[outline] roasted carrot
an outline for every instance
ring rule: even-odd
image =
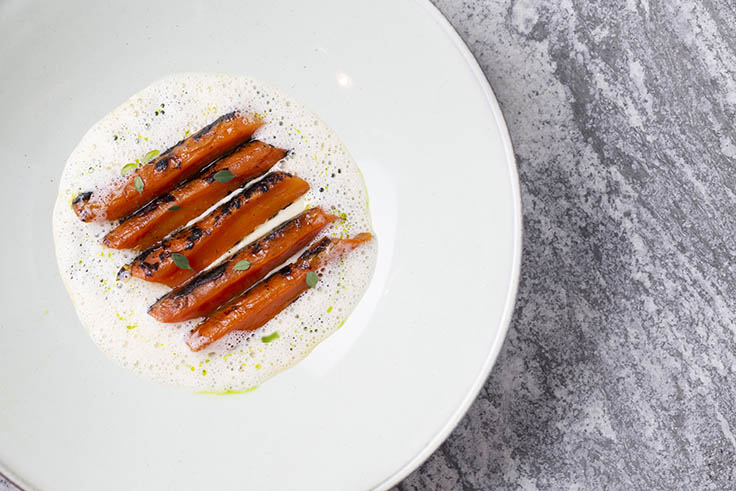
[[[301,255],[297,261],[284,267],[239,297],[219,309],[195,328],[190,334],[187,343],[192,351],[198,351],[234,330],[255,330],[261,327],[294,301],[310,287],[309,281],[310,272],[314,274],[328,263],[341,257],[373,237],[368,233],[360,233],[352,239],[338,239],[324,238]]]
[[[260,118],[250,115],[243,115],[238,112],[233,112],[221,117],[195,134],[181,141],[154,159],[127,175],[108,190],[88,191],[80,193],[72,202],[72,207],[80,219],[85,222],[96,220],[117,220],[125,217],[156,197],[171,190],[178,184],[194,175],[209,163],[248,140],[257,129],[263,124]]]
[[[170,237],[143,252],[127,267],[122,268],[118,277],[123,278],[129,273],[142,279],[174,287],[181,284],[205,268],[258,226],[266,221],[307,191],[310,187],[306,181],[285,172],[275,172],[269,174],[256,183],[248,187],[192,225],[181,230]]]
[[[184,225],[234,190],[251,180],[264,174],[285,155],[286,151],[256,140],[245,144],[228,156],[221,159],[199,176],[182,184],[172,191],[158,197],[136,212],[105,236],[102,243],[109,247],[119,249],[133,248],[144,249],[153,245],[172,231]]]
[[[338,218],[326,213],[320,208],[314,208],[304,212],[274,229],[266,235],[249,244],[215,267],[200,273],[159,299],[148,311],[150,315],[162,322],[177,322],[207,315],[233,298],[241,294],[312,241],[327,225]]]

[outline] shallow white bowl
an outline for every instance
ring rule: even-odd
[[[438,446],[462,416],[480,389],[500,349],[511,315],[519,268],[521,223],[518,184],[513,153],[502,115],[480,69],[452,28],[429,3],[402,0],[294,2],[146,2],[10,2],[0,3],[0,107],[4,108],[0,126],[3,237],[0,248],[0,471],[24,488],[49,490],[328,489],[386,489],[410,472]],[[55,266],[50,219],[59,174],[69,153],[90,125],[136,91],[165,74],[184,71],[215,71],[249,75],[278,85],[309,106],[339,134],[365,173],[380,250],[377,270],[367,295],[342,329],[315,350],[304,362],[248,394],[223,396],[205,395],[144,381],[113,364],[97,350],[79,324]]]

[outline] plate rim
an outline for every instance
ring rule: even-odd
[[[509,286],[499,327],[491,348],[473,383],[460,404],[450,417],[420,451],[392,474],[373,487],[377,491],[385,491],[397,484],[426,461],[447,438],[467,412],[485,383],[496,361],[507,334],[513,314],[519,283],[522,249],[522,210],[519,175],[513,146],[503,114],[493,90],[485,74],[465,42],[441,11],[429,0],[414,0],[437,25],[438,25],[460,53],[482,91],[498,128],[506,157],[506,163],[511,187],[512,203],[513,252]],[[0,461],[0,476],[12,485],[23,491],[35,491],[39,489],[23,479],[6,465]]]
[[[374,491],[385,491],[397,484],[427,460],[447,438],[467,412],[485,383],[497,359],[506,337],[514,311],[520,275],[522,248],[522,210],[519,175],[513,146],[503,114],[491,85],[476,59],[465,42],[442,12],[429,0],[415,0],[448,37],[459,51],[483,92],[499,131],[505,152],[513,203],[513,253],[509,287],[498,331],[486,358],[472,385],[460,405],[440,429],[415,456],[401,466],[398,470],[375,486]]]

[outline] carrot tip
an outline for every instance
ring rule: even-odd
[[[124,265],[119,271],[117,275],[117,280],[120,281],[127,281],[131,276],[130,269],[128,265]]]
[[[191,351],[196,352],[198,351],[208,344],[206,338],[198,335],[196,331],[192,331],[189,336],[186,342]]]
[[[353,239],[351,239],[359,242],[366,242],[372,239],[373,235],[367,232],[363,232],[356,235]]]

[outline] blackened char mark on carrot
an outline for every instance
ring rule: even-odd
[[[215,173],[211,171],[215,168],[219,162],[226,159],[236,153],[242,150],[247,146],[254,143],[260,143],[270,148],[276,148],[272,145],[264,142],[260,142],[260,140],[255,140],[251,138],[251,139],[243,143],[232,150],[224,154],[215,160],[205,168],[202,170],[200,175],[193,178],[186,182],[192,181],[198,179],[210,184],[215,181],[214,177]],[[247,186],[247,181],[245,183],[239,187]],[[224,168],[219,171],[230,169]]]
[[[247,251],[251,254],[257,254],[261,249],[264,243],[268,243],[273,241],[284,234],[284,230],[294,225],[290,220],[279,225],[262,238],[253,242],[247,246]]]
[[[210,184],[214,182],[214,174],[212,171],[217,165],[220,162],[230,157],[237,152],[243,150],[243,148],[255,142],[260,142],[258,140],[250,139],[235,148],[222,155],[209,164],[202,170],[200,174],[184,182],[183,184],[199,179]],[[261,142],[273,149],[273,145],[265,144],[265,142]],[[219,170],[228,170],[227,168]],[[243,184],[243,186],[248,183],[247,182]]]
[[[149,277],[159,269],[160,262],[155,260],[151,261],[150,262],[148,257],[152,251],[148,250],[142,253],[134,259],[134,263],[138,263],[140,267],[144,272],[145,276]],[[119,271],[117,276],[118,280],[126,279],[130,277],[130,272],[128,266],[123,266]]]
[[[72,204],[76,204],[80,202],[81,201],[88,201],[92,195],[92,191],[88,191],[86,192],[81,192],[76,196],[72,202]]]
[[[309,264],[305,262],[310,258],[318,256],[325,251],[332,241],[330,237],[325,237],[313,246],[311,247],[299,256],[298,260],[283,267],[277,271],[274,275],[288,276],[292,273],[293,269],[301,264],[301,269],[309,269]]]
[[[174,201],[176,199],[171,193],[167,193],[162,195],[150,202],[142,208],[133,213],[131,216],[120,221],[121,223],[131,217],[137,217],[143,215],[152,211],[156,209],[163,203],[168,203]]]
[[[154,167],[155,171],[160,172],[162,172],[168,169],[169,165],[172,160],[179,160],[172,156],[169,155],[161,158],[155,163]]]
[[[183,250],[187,250],[192,249],[195,245],[202,237],[204,233],[201,228],[196,225],[194,225],[189,229],[189,233],[187,237],[187,242]]]
[[[221,219],[229,214],[234,210],[238,209],[257,192],[264,194],[268,192],[275,184],[293,176],[285,172],[282,171],[269,174],[259,181],[247,188],[235,197],[218,208],[214,223],[218,223]]]
[[[148,277],[150,275],[149,271],[155,271],[158,269],[160,261],[165,259],[168,255],[161,257],[163,253],[159,255],[159,260],[150,257],[156,251],[156,246],[153,246],[143,251],[133,260],[131,264],[139,263],[146,273]],[[165,245],[165,241],[161,243]],[[154,268],[155,263],[155,270]]]
[[[158,270],[160,263],[168,259],[172,254],[169,248],[169,241],[165,240],[160,243],[153,246],[143,251],[135,258],[131,264],[139,264],[144,271],[145,276],[149,277]],[[186,240],[186,244],[183,250],[191,250],[202,237],[205,233],[198,226],[194,225],[188,229],[188,234]],[[157,251],[159,251],[157,255],[153,254]]]
[[[218,124],[224,121],[230,120],[234,118],[237,112],[238,111],[233,111],[222,116],[218,118],[198,131],[198,132],[190,137],[194,140],[200,140],[203,136],[214,128]],[[163,160],[162,158],[169,155],[172,151],[176,147],[184,142],[188,137],[184,138],[163,152],[159,158]]]
[[[308,259],[321,255],[328,247],[333,239],[326,237],[322,239],[299,256],[298,260],[283,267],[274,274],[284,276],[289,276],[295,267],[301,267],[301,269],[309,269]]]
[[[332,238],[326,237],[319,242],[310,248],[301,255],[299,259],[300,261],[309,259],[309,258],[317,256],[327,249],[327,248],[332,241]]]
[[[202,273],[194,278],[180,289],[176,289],[173,293],[173,297],[183,297],[190,294],[200,286],[219,279],[223,276],[230,261],[221,264],[209,270]]]
[[[141,269],[145,270],[144,271],[146,276],[150,276],[155,272],[157,271],[160,263],[159,262],[149,263],[143,260],[140,264]]]
[[[215,219],[217,223],[223,217],[228,215],[234,210],[239,209],[242,205],[245,197],[241,194],[235,197],[221,206],[218,211],[219,212]]]
[[[193,135],[193,139],[198,140],[200,139],[214,127],[221,122],[233,119],[238,111],[233,111],[221,116],[217,119],[209,124]]]
[[[244,190],[243,195],[246,199],[250,199],[252,195],[259,191],[262,193],[266,193],[272,187],[277,183],[287,178],[293,177],[293,174],[282,171],[280,172],[276,172],[269,174],[257,183]]]

